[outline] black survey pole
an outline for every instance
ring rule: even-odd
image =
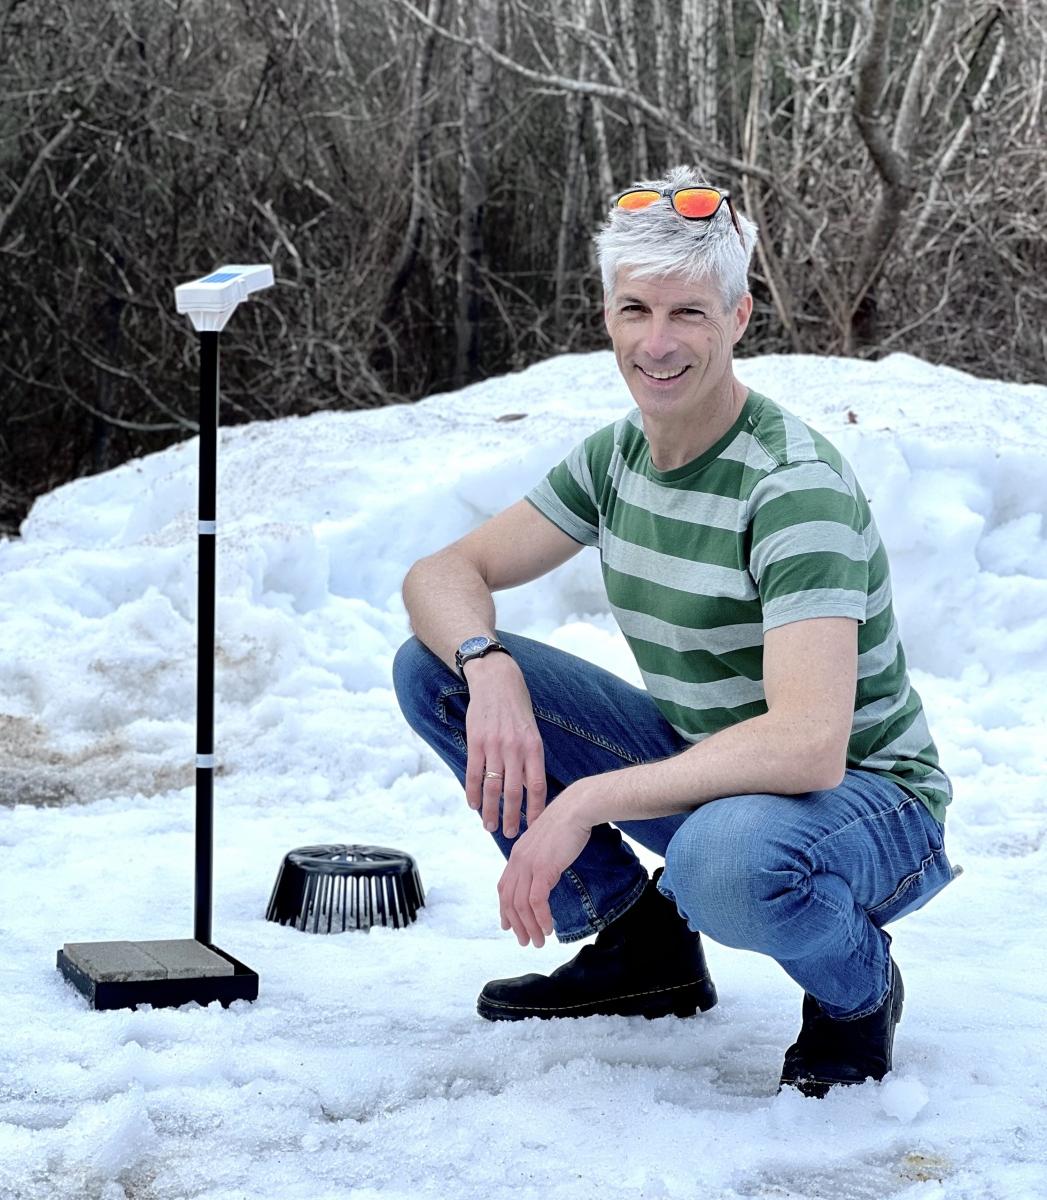
[[[215,638],[217,447],[219,407],[218,331],[200,331],[200,345],[198,597],[197,716],[194,939],[209,946],[212,939],[214,729],[214,680]]]
[[[255,971],[212,942],[215,674],[217,449],[219,425],[219,334],[237,306],[255,292],[274,285],[272,267],[263,264],[221,266],[207,276],[175,287],[176,311],[187,315],[199,335],[200,367],[198,541],[198,624],[194,924],[194,939],[166,939],[131,942],[66,943],[57,955],[57,969],[98,1009],[131,1008],[141,1004],[163,1007],[256,1000],[260,981]]]
[[[200,362],[198,559],[198,629],[194,940],[212,948],[213,845],[215,685],[216,543],[217,452],[219,423],[219,334],[238,305],[255,292],[274,285],[272,268],[264,264],[223,265],[207,276],[175,287],[176,311],[187,314],[199,336]],[[240,964],[241,969],[257,979],[249,969]]]

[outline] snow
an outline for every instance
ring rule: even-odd
[[[983,380],[897,354],[879,363],[778,356],[740,360],[739,377],[797,412],[841,446],[863,482],[892,559],[898,613],[913,676],[957,793],[946,827],[950,856],[966,873],[932,904],[891,928],[908,991],[891,1077],[817,1101],[775,1091],[782,1053],[798,1029],[800,994],[773,961],[708,944],[721,1004],[699,1020],[485,1023],[473,1002],[485,979],[554,967],[577,948],[522,949],[499,929],[495,889],[501,863],[450,775],[401,720],[388,680],[393,653],[409,630],[398,592],[406,567],[518,498],[582,436],[631,407],[610,353],[558,357],[526,371],[406,407],[294,419],[222,430],[219,500],[215,941],[261,974],[255,1004],[93,1013],[53,968],[63,941],[187,937],[192,925],[197,443],[191,441],[41,497],[16,540],[0,542],[0,1029],[0,1197],[21,1200],[282,1200],[778,1198],[1012,1200],[1047,1196],[1044,1075],[1047,707],[1043,691],[1047,628],[1047,388]],[[316,937],[264,921],[265,906],[283,853],[313,842],[379,843],[415,855],[428,901],[410,929]],[[609,615],[594,551],[586,551],[544,580],[499,596],[500,625],[576,651],[637,682],[637,670]]]

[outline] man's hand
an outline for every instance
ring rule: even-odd
[[[528,828],[515,844],[498,885],[502,929],[513,931],[522,947],[531,942],[539,949],[553,932],[553,924],[548,898],[563,872],[575,861],[589,840],[592,826],[579,814],[578,805],[572,803],[571,788],[566,788],[536,822],[528,816]]]
[[[465,670],[470,689],[470,697],[466,715],[467,748],[466,797],[470,807],[481,812],[485,829],[493,833],[498,827],[500,797],[504,799],[502,821],[504,836],[514,838],[519,831],[523,791],[526,787],[528,823],[533,823],[544,809],[547,789],[544,762],[544,749],[534,716],[530,696],[521,669],[508,655],[495,652],[466,664]]]

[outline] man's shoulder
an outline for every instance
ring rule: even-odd
[[[763,452],[760,475],[789,474],[789,468],[807,467],[803,474],[815,474],[826,468],[852,486],[855,482],[852,470],[843,455],[828,438],[781,404],[767,397],[753,393],[757,403],[752,424],[748,432]]]
[[[606,462],[615,455],[634,453],[644,440],[643,426],[638,411],[634,409],[618,419],[599,428],[585,438],[578,448],[591,461],[596,460]]]

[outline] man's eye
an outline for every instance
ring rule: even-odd
[[[705,315],[702,309],[691,308],[686,308],[679,310],[682,315],[689,316],[696,316],[701,317]]]
[[[635,312],[639,312],[643,311],[643,306],[636,304],[630,304],[622,307],[621,311],[624,313]]]

